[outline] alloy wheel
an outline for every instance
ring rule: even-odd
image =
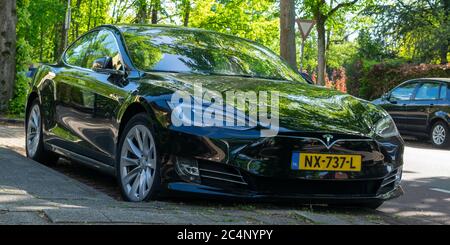
[[[41,134],[41,115],[39,105],[35,104],[30,111],[30,112],[27,124],[27,133],[26,138],[27,150],[28,156],[32,158],[35,156],[39,146]]]
[[[152,135],[149,129],[143,125],[135,125],[128,133],[123,143],[120,162],[120,176],[123,189],[129,200],[137,202],[145,200],[150,191],[154,181],[157,161],[155,143]]]
[[[444,127],[441,125],[439,124],[435,126],[432,133],[432,137],[433,141],[436,145],[440,145],[444,144],[444,143],[446,139],[446,131]]]

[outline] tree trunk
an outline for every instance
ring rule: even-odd
[[[161,7],[161,3],[160,0],[153,0],[153,4],[151,14],[151,23],[154,24],[158,24],[158,13]]]
[[[88,19],[88,30],[92,29],[91,28],[91,24],[92,12],[92,0],[90,0],[89,4]]]
[[[316,18],[316,26],[318,34],[318,68],[317,72],[318,82],[319,85],[325,85],[326,60],[326,37],[325,22],[326,18],[321,14],[319,14]]]
[[[448,60],[447,55],[449,50],[448,46],[449,48],[448,42],[444,41],[443,40],[443,44],[441,44],[440,53],[440,58],[441,62],[439,62],[443,65],[447,64],[448,62]]]
[[[296,52],[295,33],[295,7],[294,0],[280,0],[280,54],[287,62],[293,69],[297,70]]]
[[[146,0],[141,0],[139,3],[138,9],[138,13],[136,18],[136,22],[140,24],[144,24],[147,23],[148,15],[147,17],[148,9],[148,8]]]
[[[15,77],[16,66],[15,62],[16,48],[16,27],[17,23],[16,0],[8,0],[6,1],[2,0],[0,3],[0,73],[0,111],[4,111],[7,110],[9,101],[13,94],[14,83]]]
[[[75,35],[73,38],[73,40],[77,39],[79,36],[80,19],[81,13],[81,6],[82,0],[77,0],[76,5],[76,19],[74,31]]]
[[[64,50],[64,46],[66,45],[66,40],[64,36],[65,32],[64,24],[58,23],[56,25],[55,23],[54,30],[52,31],[54,34],[54,50],[53,55],[54,61],[57,61],[60,57],[62,54]],[[68,36],[68,31],[67,34]]]
[[[327,31],[326,29],[326,52],[328,52],[330,48],[331,44],[331,29],[330,27]],[[334,0],[331,0],[330,3],[330,8],[333,8],[334,2]]]
[[[187,27],[189,26],[189,21],[191,9],[191,1],[189,0],[184,0],[184,14],[183,18],[184,26]]]
[[[448,59],[447,57],[449,50],[450,42],[450,38],[447,37],[447,38],[444,37],[445,40],[443,41],[442,42],[440,50],[440,54],[441,64],[446,64],[448,63]],[[441,26],[445,27],[449,25],[447,24],[450,24],[450,0],[442,0],[442,2],[441,3],[444,10],[444,22]]]

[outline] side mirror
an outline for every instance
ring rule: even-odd
[[[390,101],[391,96],[390,93],[385,93],[384,95],[383,93],[382,99],[388,101]]]
[[[94,71],[99,73],[103,73],[115,75],[125,75],[125,72],[121,70],[117,70],[113,68],[113,61],[112,57],[103,57],[98,59],[97,59],[93,62],[92,69]]]
[[[93,62],[92,66],[92,70],[113,69],[112,68],[112,58],[110,57],[104,57],[97,59]]]

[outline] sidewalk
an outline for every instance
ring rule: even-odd
[[[334,210],[325,208],[315,207],[313,212],[307,206],[255,204],[234,205],[194,200],[188,200],[184,203],[165,201],[161,201],[145,203],[130,203],[118,201],[103,193],[43,165],[27,159],[11,149],[20,148],[22,129],[0,126],[0,224],[128,224],[132,223],[139,224],[385,224],[392,223],[396,224],[401,222],[391,217],[386,217],[378,212],[366,210]],[[7,148],[4,144],[11,144]]]

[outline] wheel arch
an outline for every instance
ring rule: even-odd
[[[121,135],[122,135],[123,131],[128,123],[132,117],[140,113],[144,113],[148,115],[150,119],[153,123],[153,127],[158,127],[158,122],[155,111],[148,101],[144,98],[139,97],[129,103],[125,103],[118,118],[119,126],[117,143],[119,143]]]
[[[449,125],[449,119],[443,114],[447,114],[443,112],[441,113],[436,113],[435,117],[434,117],[429,121],[428,128],[428,132],[429,134],[434,124],[435,125],[438,121],[445,123],[448,127]]]
[[[39,95],[36,91],[32,91],[28,96],[25,107],[25,124],[27,123],[28,113],[29,115],[29,110],[31,106],[33,101],[37,99],[40,101],[40,99]]]

